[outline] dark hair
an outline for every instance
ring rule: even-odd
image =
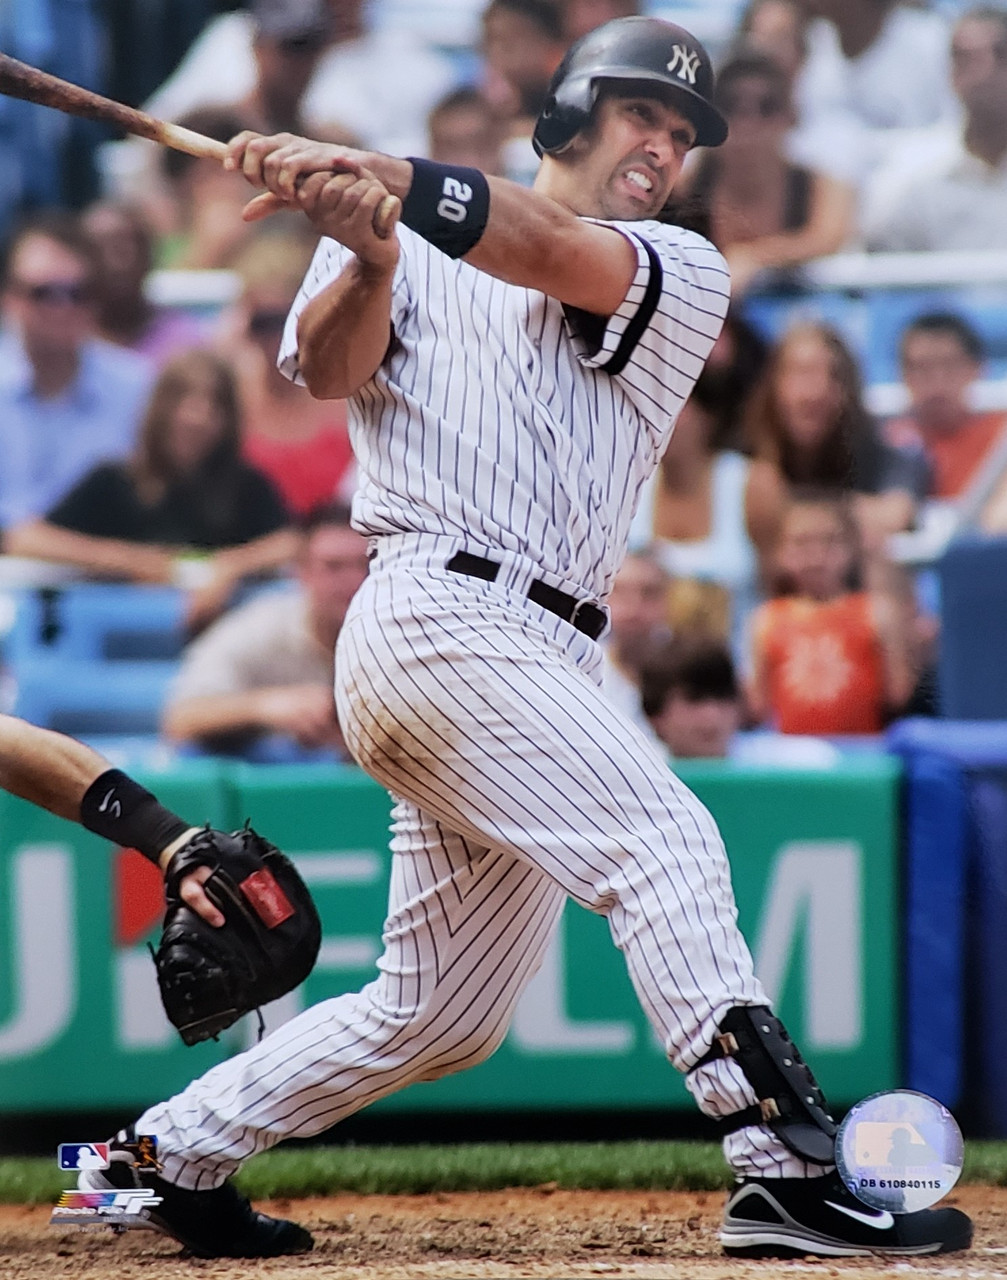
[[[563,41],[564,33],[561,6],[554,0],[490,0],[483,11],[483,17],[495,9],[514,13],[527,19],[539,29],[543,35],[552,40]]]
[[[57,244],[81,260],[86,269],[89,282],[93,281],[100,269],[97,254],[77,215],[63,210],[46,210],[27,215],[18,221],[7,240],[3,257],[2,272],[4,281],[9,280],[11,264],[20,246],[28,239],[34,236],[47,239]]]
[[[226,530],[232,525],[239,494],[239,478],[242,472],[240,412],[235,376],[228,362],[204,349],[193,349],[174,356],[163,366],[153,387],[128,467],[141,494],[148,501],[155,501],[172,489],[184,492],[186,502],[199,513],[204,528]],[[222,414],[221,436],[192,473],[180,474],[172,457],[169,437],[176,408],[185,395],[208,384]]]
[[[782,538],[787,518],[795,508],[812,506],[826,508],[836,517],[851,553],[851,563],[844,584],[846,591],[860,591],[863,585],[863,546],[860,528],[856,518],[851,497],[848,493],[838,493],[832,489],[810,486],[798,486],[791,491],[777,531],[777,545]],[[797,587],[785,573],[775,567],[771,570],[770,593],[773,597],[789,596],[797,593]]]
[[[218,141],[227,142],[247,127],[247,120],[233,108],[209,106],[194,109],[178,119],[177,124]],[[178,181],[197,163],[198,157],[166,147],[162,152],[161,161],[162,173],[171,181]]]
[[[956,26],[967,20],[992,22],[1000,26],[1005,36],[1007,36],[1007,10],[993,5],[978,5],[967,10],[959,15],[956,22]]]
[[[715,82],[714,101],[722,109],[729,100],[732,87],[740,80],[758,79],[769,84],[783,106],[789,106],[791,97],[787,77],[780,65],[772,58],[760,52],[745,50],[733,57],[721,67]]]
[[[909,339],[917,334],[934,334],[953,337],[972,362],[979,363],[985,358],[986,352],[983,342],[978,332],[970,322],[956,312],[927,312],[917,317],[903,330],[900,342],[900,357],[904,360]]]
[[[315,505],[298,519],[297,527],[306,540],[319,528],[331,526],[351,527],[352,513],[349,504],[336,500],[330,500]]]
[[[704,635],[677,636],[654,650],[642,664],[640,684],[642,709],[647,717],[652,718],[660,714],[673,694],[678,693],[688,701],[695,702],[711,699],[721,701],[737,701],[741,694],[733,661],[726,645],[718,639]]]
[[[747,40],[750,35],[756,12],[767,0],[750,0],[741,14],[736,26],[737,40],[736,46],[739,52],[745,50]],[[807,30],[810,20],[806,12],[798,0],[782,0],[792,11],[797,19],[800,35],[801,51],[806,54],[807,50]]]
[[[755,457],[772,463],[791,485],[809,485],[833,488],[849,488],[854,476],[854,462],[871,430],[871,421],[863,399],[861,374],[856,357],[833,326],[816,322],[802,322],[791,328],[773,347],[766,369],[751,395],[745,417],[746,435]],[[801,456],[788,435],[777,398],[776,384],[784,354],[792,342],[809,335],[817,336],[830,354],[841,393],[840,407],[826,436],[810,458]]]
[[[449,92],[432,107],[428,114],[428,129],[443,116],[455,111],[477,108],[489,117],[494,117],[494,109],[481,91],[473,85],[464,85]]]

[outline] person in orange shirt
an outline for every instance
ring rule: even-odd
[[[797,493],[784,515],[773,560],[775,595],[759,607],[753,616],[751,673],[748,693],[752,717],[785,733],[818,735],[875,734],[908,701],[916,681],[905,620],[897,603],[885,593],[862,590],[859,537],[848,499],[831,494]]]
[[[982,372],[985,354],[981,337],[965,319],[952,312],[933,312],[919,316],[903,332],[900,352],[903,381],[909,394],[909,413],[886,424],[885,436],[894,446],[915,441],[923,446],[932,467],[931,497],[951,502],[964,496],[1007,427],[1007,412],[974,412],[969,401],[969,391]]]

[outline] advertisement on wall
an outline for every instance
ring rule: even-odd
[[[6,1111],[140,1106],[178,1090],[213,1063],[241,1049],[256,1032],[253,1018],[213,1042],[186,1048],[161,1011],[148,943],[156,941],[161,910],[161,877],[146,861],[9,796],[0,795],[0,1097]],[[764,986],[837,1105],[897,1084],[896,766],[874,760],[822,773],[764,773],[694,765],[682,775],[715,814],[728,845],[741,921]],[[640,1009],[605,920],[569,903],[555,941],[522,998],[505,1042],[492,1059],[461,1075],[414,1087],[376,1105],[389,1109],[654,1107],[692,1105]],[[275,1026],[308,1004],[357,989],[375,975],[387,889],[389,803],[386,794],[356,771],[285,767],[200,766],[194,763],[151,780],[163,802],[195,820],[234,828],[246,819],[293,856],[317,900],[324,932],[318,963],[302,988],[265,1010],[267,1026]]]

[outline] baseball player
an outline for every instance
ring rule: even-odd
[[[726,1209],[721,1243],[731,1254],[927,1254],[968,1247],[970,1220],[952,1208],[891,1217],[855,1201],[832,1168],[835,1127],[814,1079],[768,1004],[739,931],[724,848],[712,817],[600,690],[605,599],[623,555],[635,503],[717,336],[728,304],[728,274],[714,247],[660,217],[689,150],[722,142],[727,125],[711,103],[712,71],[707,51],[684,29],[650,18],[609,22],[574,45],[558,69],[534,136],[542,162],[532,191],[469,169],[333,148],[284,135],[233,139],[228,162],[264,191],[249,205],[249,218],[286,206],[302,209],[322,238],[289,320],[280,365],[319,397],[350,397],[352,439],[360,470],[354,524],[373,539],[370,576],[352,604],[337,646],[336,702],[352,753],[394,796],[390,902],[377,978],[361,991],[319,1003],[139,1118],[135,1131],[158,1135],[161,1175],[138,1175],[123,1158],[86,1185],[153,1185],[164,1197],[159,1224],[203,1254],[279,1255],[311,1248],[311,1237],[296,1224],[239,1211],[229,1177],[246,1158],[288,1137],[315,1135],[379,1097],[478,1063],[501,1043],[519,995],[540,962],[568,897],[606,917],[651,1024],[702,1110],[723,1124],[725,1153],[739,1180]],[[379,220],[401,212],[391,235]]]

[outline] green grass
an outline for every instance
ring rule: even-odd
[[[302,1147],[268,1152],[250,1161],[239,1174],[239,1186],[254,1199],[323,1195],[338,1192],[403,1194],[439,1191],[486,1190],[553,1183],[563,1188],[719,1190],[729,1185],[730,1175],[716,1144],[685,1142],[581,1143],[577,1144],[481,1144],[450,1146],[380,1147]],[[54,1159],[38,1158],[0,1159],[0,1203],[52,1203],[73,1178],[57,1170]],[[1007,1142],[969,1142],[962,1181],[1007,1186]]]

